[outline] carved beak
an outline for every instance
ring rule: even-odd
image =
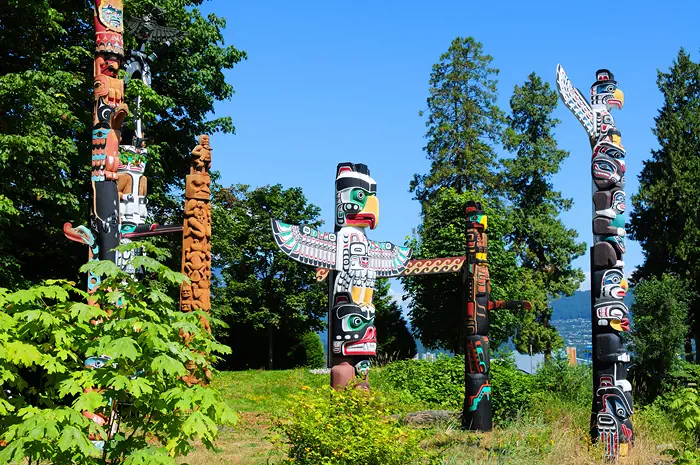
[[[609,104],[613,104],[617,106],[619,110],[623,108],[624,103],[624,95],[623,91],[618,88],[613,94],[613,98],[608,101]]]
[[[484,226],[484,229],[487,229],[488,226],[487,221],[487,216],[483,214],[479,222],[481,224]]]
[[[376,195],[368,196],[363,210],[356,214],[352,215],[348,215],[348,224],[357,224],[361,223],[367,226],[371,229],[375,229],[379,220],[379,203]]]

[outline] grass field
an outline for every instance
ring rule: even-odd
[[[602,463],[600,447],[591,445],[588,435],[589,412],[587,408],[560,401],[549,399],[535,403],[534,407],[506,425],[497,425],[491,433],[473,433],[461,431],[457,423],[447,422],[430,427],[422,447],[439,452],[442,464],[518,465],[550,464],[557,465],[582,465]],[[281,371],[252,371],[219,373],[213,383],[224,393],[228,403],[239,412],[239,423],[233,428],[222,428],[218,443],[219,451],[211,452],[202,448],[182,459],[180,463],[194,465],[252,464],[278,464],[285,458],[285,451],[279,435],[271,429],[275,416],[284,415],[284,400],[290,395],[304,389],[320,387],[328,383],[328,375],[315,375],[304,369]],[[663,428],[663,421],[645,416],[643,412],[633,417],[636,435],[636,444],[629,457],[621,458],[619,463],[631,465],[671,464],[670,459],[660,454],[674,439],[673,430]],[[381,379],[380,369],[372,372]]]

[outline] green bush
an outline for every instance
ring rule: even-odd
[[[402,401],[421,405],[427,408],[439,408],[461,410],[463,405],[465,386],[464,357],[440,355],[435,361],[419,360],[407,360],[397,361],[389,364],[373,377],[373,386],[381,389],[394,391]],[[536,384],[533,376],[524,373],[517,368],[512,357],[505,357],[491,360],[490,382],[492,386],[492,394],[491,399],[495,421],[506,421],[516,418],[520,411],[525,410],[530,407],[530,398],[535,389]]]
[[[512,355],[500,357],[491,361],[490,374],[490,383],[492,387],[492,394],[491,399],[493,411],[493,423],[501,423],[515,419],[531,407],[531,398],[536,386],[534,377],[518,369]]]
[[[336,391],[329,387],[310,389],[291,397],[287,404],[288,413],[276,419],[274,428],[284,434],[288,463],[307,465],[348,465],[367,464],[400,465],[433,463],[436,459],[418,445],[425,433],[408,427],[401,426],[400,421],[390,415],[398,411],[395,405],[391,404],[379,393],[370,393],[352,388]]]
[[[388,364],[372,376],[372,385],[380,389],[395,391],[404,402],[422,404],[432,408],[441,408],[457,410],[461,409],[464,396],[464,358],[460,356],[451,357],[444,355],[439,355],[435,361],[421,360],[400,360]]]
[[[592,371],[590,367],[585,365],[581,365],[573,366],[569,365],[566,355],[562,352],[553,356],[552,360],[545,363],[540,366],[537,373],[534,377],[535,386],[535,390],[553,394],[563,400],[570,401],[579,405],[590,405],[592,396]]]
[[[303,334],[296,345],[289,351],[289,358],[296,367],[321,368],[326,367],[326,359],[322,341],[317,333],[310,331]]]
[[[189,360],[195,363],[194,374],[201,379],[215,352],[224,353],[228,348],[218,344],[200,323],[201,312],[180,313],[177,303],[166,294],[168,287],[179,286],[185,276],[170,270],[152,257],[159,251],[148,244],[133,243],[119,250],[148,247],[149,256],[134,257],[132,266],[146,269],[147,278],[137,283],[109,261],[91,261],[80,270],[102,275],[102,282],[96,293],[89,296],[70,282],[52,280],[25,290],[11,291],[0,288],[0,440],[6,445],[0,449],[0,463],[35,463],[104,465],[109,463],[175,465],[175,457],[192,451],[196,440],[211,449],[218,433],[217,424],[231,424],[236,418],[217,390],[198,385],[188,386],[182,378],[188,371],[185,367]],[[104,356],[110,360],[100,368],[90,370],[82,368],[85,358]],[[83,416],[82,411],[100,413],[107,419],[103,427]],[[102,452],[92,444],[90,434],[105,440]],[[100,306],[88,305],[88,298],[95,300]],[[187,344],[180,332],[189,334]]]

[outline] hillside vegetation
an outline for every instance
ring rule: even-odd
[[[329,415],[328,375],[315,375],[306,370],[224,372],[217,375],[213,384],[224,392],[228,405],[240,412],[241,421],[236,427],[224,429],[217,444],[221,448],[217,454],[200,449],[180,462],[192,465],[283,463],[329,464],[394,463],[400,462],[369,461],[343,456],[364,449],[377,451],[383,447],[397,456],[415,440],[419,448],[409,463],[518,465],[547,464],[602,464],[602,450],[589,439],[588,427],[590,411],[590,373],[584,367],[570,368],[558,360],[535,376],[521,374],[508,360],[492,364],[493,403],[495,429],[488,433],[461,432],[458,420],[445,420],[425,426],[404,426],[401,420],[409,412],[428,409],[460,410],[463,388],[463,359],[440,358],[434,363],[413,360],[396,362],[372,371],[373,392],[366,402],[350,396],[351,414],[345,416]],[[631,455],[620,460],[621,464],[645,464],[672,463],[662,453],[681,441],[680,433],[669,426],[667,417],[656,407],[638,410],[634,416],[636,444]],[[387,417],[370,433],[355,437],[342,427],[350,416],[370,423],[383,416]],[[399,438],[391,444],[376,444],[372,437],[384,437],[393,431]],[[335,459],[323,459],[320,449],[331,446],[330,454],[338,454]],[[347,406],[348,398],[342,397],[333,401]],[[293,441],[285,432],[296,435]],[[291,458],[288,453],[297,450]]]

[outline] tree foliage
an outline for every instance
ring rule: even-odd
[[[568,152],[558,149],[552,130],[560,122],[551,116],[558,102],[557,94],[533,72],[521,86],[516,86],[510,101],[511,113],[506,117],[496,104],[498,70],[491,67],[492,57],[484,53],[482,44],[471,38],[457,37],[434,67],[431,75],[425,152],[432,163],[428,175],[416,175],[410,185],[422,207],[422,223],[417,229],[414,243],[417,258],[432,258],[465,255],[465,207],[468,200],[481,201],[489,217],[489,266],[494,300],[530,300],[534,311],[497,310],[491,314],[492,322],[489,334],[494,348],[512,337],[518,351],[549,352],[563,343],[557,332],[550,324],[552,309],[549,301],[575,292],[583,276],[582,270],[571,267],[571,262],[585,252],[585,244],[577,242],[577,231],[566,228],[558,214],[571,208],[572,202],[553,189],[552,180]],[[411,327],[426,346],[462,352],[463,320],[461,275],[441,275],[404,279],[404,285],[412,299]],[[500,142],[514,157],[498,159],[496,149]]]
[[[651,278],[643,281],[634,288],[635,301],[631,309],[634,319],[631,340],[634,357],[633,374],[638,393],[649,400],[662,393],[661,388],[668,375],[681,360],[684,353],[684,344],[688,331],[687,319],[689,303],[698,296],[691,290],[688,283],[676,276],[665,274],[660,278]]]
[[[198,385],[188,386],[182,378],[187,372],[186,363],[195,361],[194,374],[202,378],[215,353],[229,352],[228,348],[216,342],[200,323],[200,313],[180,313],[176,302],[167,296],[167,288],[182,283],[184,276],[169,269],[152,257],[134,257],[133,266],[144,266],[148,278],[136,283],[109,261],[92,261],[82,267],[104,277],[99,291],[89,297],[100,305],[87,305],[88,295],[66,280],[52,280],[18,291],[0,289],[0,438],[7,445],[0,450],[0,464],[46,461],[55,464],[175,464],[175,457],[192,451],[195,439],[212,449],[218,432],[217,424],[231,424],[236,418],[215,389]],[[82,368],[86,357],[111,357],[101,368],[90,370]],[[108,421],[101,426],[84,416],[82,411],[101,412]],[[102,452],[90,440],[89,434],[107,441]],[[108,434],[114,427],[117,433],[109,440]],[[149,253],[154,256],[159,252],[150,246]],[[148,245],[133,243],[130,248]]]
[[[629,229],[632,238],[640,242],[644,251],[644,261],[635,274],[636,279],[654,276],[660,278],[663,273],[673,273],[688,280],[696,290],[700,285],[700,217],[698,213],[698,199],[700,195],[700,63],[694,62],[682,48],[667,73],[658,71],[657,84],[664,98],[664,103],[655,119],[656,124],[652,131],[658,140],[659,148],[652,151],[651,158],[645,162],[639,177],[640,184],[638,193],[632,198],[633,209]],[[691,304],[690,315],[694,325],[696,345],[700,336],[700,321],[697,317],[700,301],[696,297]]]
[[[390,296],[390,282],[385,279],[378,279],[373,296],[373,302],[376,311],[374,323],[377,330],[378,345],[377,350],[377,355],[385,360],[405,359],[414,357],[417,352],[416,342],[408,328],[408,324],[402,313],[400,305]]]
[[[484,53],[482,44],[471,37],[464,38],[458,37],[452,41],[448,50],[433,67],[430,77],[430,94],[427,100],[427,143],[424,149],[431,164],[430,172],[426,175],[415,174],[409,188],[421,202],[432,199],[442,187],[451,187],[461,194],[468,189],[486,192],[495,186],[493,172],[496,155],[491,143],[500,140],[503,115],[496,103],[497,94],[496,87],[498,70],[491,67],[492,56]]]
[[[413,240],[414,256],[419,259],[441,257],[463,256],[466,248],[466,219],[465,206],[468,200],[481,201],[488,218],[488,260],[494,300],[528,300],[536,294],[527,270],[517,266],[516,253],[508,249],[503,239],[513,227],[509,216],[505,216],[486,199],[473,192],[458,193],[453,189],[444,187],[432,201],[424,203],[423,222],[419,226]],[[462,296],[463,288],[462,277],[460,273],[402,277],[402,284],[409,298],[410,319],[413,332],[427,348],[441,348],[462,354],[464,350],[461,340],[464,314]],[[516,333],[519,320],[527,317],[524,311],[514,312],[504,309],[492,311],[489,337],[494,348]]]
[[[0,124],[0,175],[5,181],[0,184],[0,224],[4,228],[0,243],[0,286],[12,287],[50,277],[76,278],[76,271],[86,255],[78,245],[68,245],[62,233],[62,223],[86,224],[88,211],[87,202],[89,189],[90,133],[92,106],[94,38],[92,2],[69,0],[58,2],[9,0],[0,5]],[[168,47],[155,43],[148,51],[156,51],[159,57],[152,63],[153,88],[148,90],[134,81],[128,86],[125,100],[134,111],[136,93],[143,95],[142,113],[149,150],[148,166],[150,211],[158,223],[182,208],[170,194],[182,184],[187,168],[186,160],[197,134],[204,132],[232,132],[234,128],[230,117],[210,118],[214,102],[230,98],[234,89],[225,80],[223,72],[245,58],[245,53],[223,43],[224,20],[213,14],[203,17],[198,7],[204,0],[160,0],[157,5],[163,10],[168,26],[183,30],[186,36]],[[152,7],[153,2],[144,0],[125,0],[126,15],[138,16]],[[135,46],[135,40],[127,35],[124,42],[127,50]]]
[[[280,185],[269,186],[253,189],[246,185],[237,185],[227,188],[215,188],[213,196],[213,227],[218,233],[212,237],[212,247],[216,252],[213,258],[213,266],[216,271],[213,292],[215,313],[230,326],[227,337],[234,349],[234,353],[227,361],[227,367],[234,368],[254,367],[283,368],[294,366],[294,361],[288,359],[288,350],[305,332],[323,329],[327,306],[325,286],[315,283],[315,268],[294,261],[279,251],[271,232],[270,219],[275,218],[294,224],[305,224],[317,229],[321,224],[318,207],[308,203],[300,188],[283,189]]]
[[[563,344],[557,332],[550,324],[552,308],[549,302],[553,299],[573,295],[583,278],[582,270],[571,266],[571,262],[585,252],[587,245],[576,241],[578,235],[576,231],[565,226],[559,217],[560,212],[570,210],[573,200],[563,198],[560,192],[554,190],[551,179],[559,171],[561,163],[569,155],[566,151],[559,149],[553,135],[553,129],[561,122],[551,116],[558,103],[558,94],[536,74],[532,72],[523,86],[516,85],[510,101],[511,113],[507,119],[508,126],[504,134],[505,147],[516,155],[503,160],[502,183],[512,219],[512,229],[504,238],[510,246],[510,250],[516,253],[519,265],[526,270],[533,284],[533,295],[531,301],[536,311],[535,318],[521,329],[519,344],[532,346],[534,352],[544,352],[549,355],[552,349]]]

